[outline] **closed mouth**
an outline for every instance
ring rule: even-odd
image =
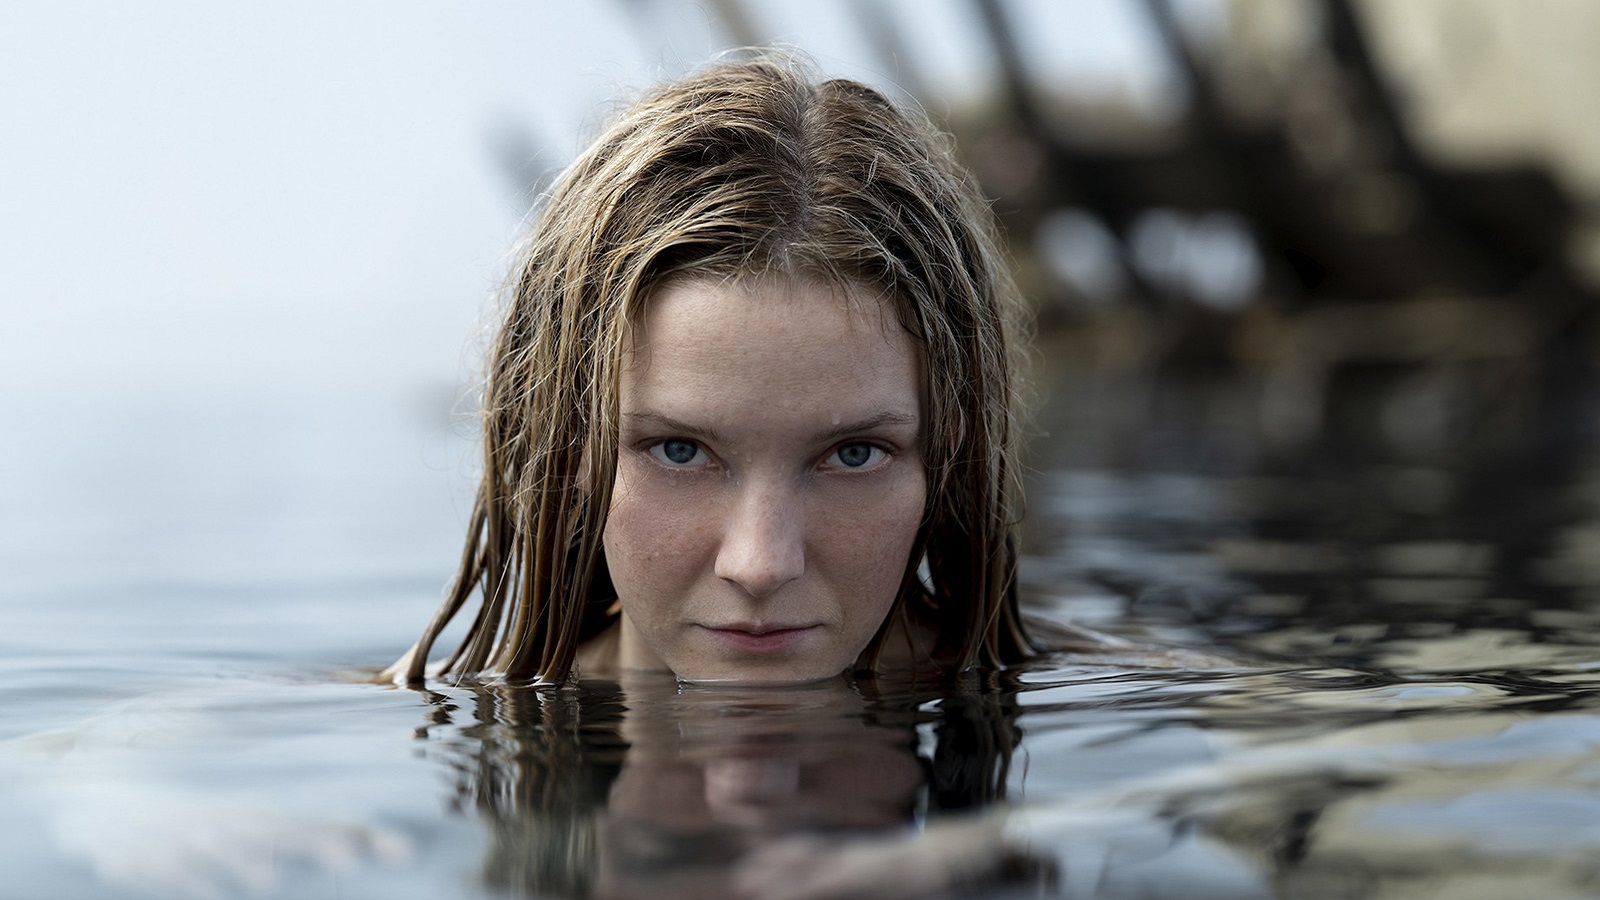
[[[811,625],[770,625],[744,624],[743,623],[717,626],[705,626],[713,631],[734,632],[757,636],[804,630],[817,626]]]
[[[820,625],[742,624],[721,626],[703,626],[707,632],[723,644],[743,652],[770,653],[780,652],[798,647],[808,634],[820,628]]]

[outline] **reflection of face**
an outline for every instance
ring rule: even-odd
[[[628,728],[631,746],[625,767],[612,787],[609,812],[613,817],[640,820],[677,831],[735,829],[746,835],[774,835],[797,829],[883,828],[905,823],[922,772],[907,745],[905,732],[871,726],[833,710],[820,710],[807,719],[788,719],[754,710],[741,710],[742,721],[702,730],[706,722],[688,722],[673,733],[661,728]],[[702,718],[706,713],[689,711],[689,718]]]
[[[828,683],[763,695],[741,688],[707,688],[705,694],[686,696],[660,691],[630,691],[630,710],[622,732],[629,746],[625,763],[612,786],[599,837],[598,896],[662,898],[728,896],[730,868],[751,851],[784,834],[819,832],[835,835],[904,826],[912,815],[924,774],[903,730],[872,725],[862,719],[860,698]]]
[[[622,606],[621,663],[624,668],[666,670],[685,680],[789,683],[832,677],[849,667],[882,624],[900,586],[923,511],[926,483],[919,442],[923,425],[917,361],[910,341],[881,301],[857,292],[839,292],[808,281],[778,280],[745,287],[702,281],[673,283],[650,299],[620,381],[621,433],[614,497],[603,539],[607,561]]]

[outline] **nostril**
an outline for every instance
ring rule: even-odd
[[[752,545],[752,542],[741,542],[743,547],[726,549],[718,556],[717,575],[723,579],[737,584],[751,595],[759,597],[769,595],[798,576],[803,570],[803,560],[799,554],[785,547]]]

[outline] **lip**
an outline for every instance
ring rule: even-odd
[[[750,624],[741,624],[718,626],[701,626],[712,638],[730,649],[747,653],[776,653],[793,649],[814,632],[820,630],[821,625],[803,625],[797,626]]]

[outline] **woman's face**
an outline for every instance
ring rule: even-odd
[[[667,670],[685,680],[790,683],[836,676],[852,664],[887,616],[904,574],[923,512],[927,481],[920,449],[923,423],[919,368],[910,340],[881,301],[863,292],[841,291],[805,280],[772,280],[739,287],[705,280],[670,284],[651,298],[628,353],[620,381],[620,443],[614,495],[604,536],[607,561],[622,607],[620,663],[625,669]]]

